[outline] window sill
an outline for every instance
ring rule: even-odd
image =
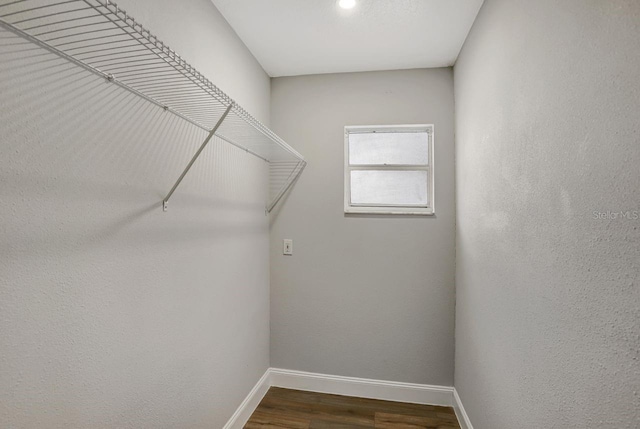
[[[417,210],[405,209],[407,210],[397,209],[396,210],[387,208],[382,209],[360,208],[345,208],[344,213],[347,214],[359,214],[382,215],[394,215],[431,216],[435,216],[435,211],[431,209]]]

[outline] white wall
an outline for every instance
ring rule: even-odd
[[[604,428],[613,429],[638,429],[640,420],[640,219],[640,135],[638,128],[640,113],[639,47],[640,33],[640,3],[636,0],[570,0],[560,1],[486,0],[455,68],[456,121],[457,245],[456,365],[455,385],[476,429]],[[631,211],[632,218],[607,218],[606,212]],[[603,212],[605,218],[597,218],[593,212]]]
[[[169,212],[163,213],[159,204],[204,137],[204,132],[116,87],[42,50],[26,51],[30,46],[7,46],[9,33],[1,30],[0,67],[0,428],[221,428],[269,365],[269,292],[268,219],[264,214],[268,170],[263,162],[224,143],[213,141],[172,198]],[[265,123],[269,117],[270,80],[208,0],[180,1],[122,0],[117,2]]]
[[[303,153],[309,164],[285,202],[272,217],[271,244],[271,366],[323,373],[420,383],[453,385],[454,260],[453,83],[449,68],[277,78],[272,80],[272,128]],[[343,134],[345,125],[403,124],[433,123],[435,127],[435,176],[437,216],[433,217],[347,216],[343,213]],[[294,256],[282,256],[282,238],[294,239]]]

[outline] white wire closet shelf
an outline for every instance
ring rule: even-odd
[[[267,210],[271,210],[296,180],[306,165],[304,158],[274,133],[257,120],[161,41],[110,0],[0,0],[0,26],[96,74],[208,132],[207,137],[163,201],[163,209],[167,209],[167,202],[209,141],[215,136],[265,161],[270,163],[270,188]]]

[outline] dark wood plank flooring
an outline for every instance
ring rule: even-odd
[[[246,429],[322,429],[326,428],[339,429],[353,428],[400,429],[461,429],[452,408],[448,407],[403,403],[325,394],[271,387],[244,427]]]

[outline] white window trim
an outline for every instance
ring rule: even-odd
[[[430,216],[435,215],[435,208],[434,199],[435,195],[434,178],[434,128],[433,124],[415,124],[411,125],[360,126],[345,126],[344,135],[344,212],[347,214],[377,214],[420,215]],[[401,169],[414,170],[423,169],[427,170],[428,190],[428,206],[424,207],[398,206],[376,206],[372,205],[366,206],[357,205],[352,205],[350,201],[351,186],[350,185],[351,171],[356,169],[371,168],[371,166],[351,166],[349,162],[349,134],[353,133],[374,132],[387,132],[418,131],[427,132],[429,137],[428,146],[428,167],[404,166],[399,166],[387,167],[376,165],[374,169],[385,170],[383,169],[403,170]]]

